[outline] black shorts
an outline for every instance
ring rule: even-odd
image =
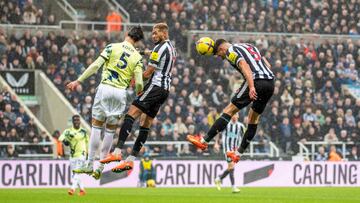
[[[250,100],[249,94],[249,90],[247,81],[244,82],[238,90],[231,100],[231,101],[237,108],[241,109],[247,106],[252,102],[252,109],[256,112],[260,114],[264,111],[265,108],[267,103],[270,99],[273,94],[274,90],[274,80],[269,80],[257,79],[259,80],[254,80],[254,83],[257,94],[257,100],[254,101]]]
[[[147,84],[144,89],[143,93],[140,95],[136,97],[132,104],[138,108],[144,113],[150,117],[155,118],[161,106],[166,100],[168,96],[168,91],[162,88],[152,84]]]

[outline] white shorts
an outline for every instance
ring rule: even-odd
[[[108,124],[116,124],[120,117],[123,113],[125,109],[126,105],[126,91],[127,90],[114,87],[104,84],[100,84],[98,87],[94,100],[94,103],[92,109],[92,117],[97,120],[101,121],[105,121],[106,120]]]
[[[70,158],[70,165],[71,171],[77,169],[84,167],[85,163],[86,163],[86,159],[85,156],[80,156],[82,157]]]

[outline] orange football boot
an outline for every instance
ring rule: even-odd
[[[202,150],[203,150],[207,149],[208,145],[207,143],[203,143],[202,144],[201,139],[203,137],[199,136],[188,135],[186,139],[191,143],[194,145],[198,148]]]
[[[117,154],[115,155],[111,153],[112,154],[108,154],[105,158],[100,160],[99,162],[103,164],[107,164],[111,162],[118,162],[122,160],[122,158],[120,154]]]
[[[132,161],[124,161],[122,162],[118,165],[116,167],[112,168],[112,171],[116,173],[120,173],[124,171],[131,170],[133,167],[134,166],[134,162]]]
[[[69,189],[68,192],[69,195],[73,195],[75,192],[75,190],[73,189]]]
[[[236,151],[228,151],[226,154],[227,157],[231,159],[234,163],[237,163],[240,159],[240,155],[236,154]]]
[[[80,190],[79,194],[77,195],[81,196],[84,196],[86,194],[85,190]]]

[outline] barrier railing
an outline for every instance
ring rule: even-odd
[[[56,157],[54,155],[56,152],[56,150],[55,143],[51,142],[41,142],[37,143],[19,142],[0,142],[0,146],[5,146],[12,145],[16,151],[16,146],[51,146],[53,151],[53,153],[46,153],[28,154],[18,154],[18,157],[21,158],[52,158]],[[55,153],[54,152],[55,150]]]
[[[305,153],[306,157],[311,157],[311,160],[314,160],[317,152],[317,147],[315,146],[331,146],[329,145],[341,146],[341,152],[343,156],[344,159],[346,159],[346,157],[349,153],[347,150],[347,146],[352,145],[354,145],[354,142],[332,142],[313,141],[309,142],[305,142],[305,143],[298,142],[299,148],[299,154],[303,156]],[[311,147],[310,148],[310,151],[309,149],[307,146]]]
[[[128,12],[115,0],[106,0],[105,2],[107,3],[109,7],[114,7],[114,9],[118,11],[125,21],[126,22],[130,22],[130,16]]]
[[[73,26],[74,26],[74,29],[79,29],[85,27],[83,26],[88,26],[87,29],[88,30],[94,31],[98,31],[100,30],[95,28],[100,25],[100,26],[115,25],[119,25],[123,26],[124,29],[122,30],[127,30],[129,26],[132,26],[141,25],[145,31],[150,31],[154,24],[152,23],[123,23],[109,23],[105,21],[68,21],[64,20],[59,22],[59,28],[62,29],[66,27]],[[104,31],[104,29],[100,29],[103,31]]]
[[[57,3],[66,13],[67,14],[75,21],[77,21],[79,18],[78,12],[75,10],[67,0],[60,0],[55,2],[57,2]]]
[[[252,158],[255,156],[264,157],[279,157],[279,151],[276,146],[272,143],[271,145],[270,143],[270,148],[269,152],[255,152],[255,148],[261,144],[258,142],[250,142],[249,152],[243,154],[249,156]],[[184,146],[186,145],[190,146],[190,143],[186,141],[149,141],[144,145],[149,146],[157,146],[174,145],[178,157],[181,157],[181,153]],[[0,146],[6,146],[11,145],[15,147],[16,146],[52,146],[53,150],[56,150],[55,143],[51,142],[30,143],[26,142],[0,142]],[[54,153],[50,154],[44,154],[38,153],[40,154],[19,154],[19,157],[35,158],[46,157],[50,158],[54,157]],[[124,143],[126,144],[124,145],[131,145],[131,146],[135,143],[132,141],[128,141]],[[216,143],[214,142],[210,142],[209,145],[212,146]],[[150,154],[154,156],[159,155],[157,154]]]

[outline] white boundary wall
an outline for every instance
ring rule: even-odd
[[[330,186],[340,187],[344,186],[351,187],[356,187],[360,186],[360,162],[300,162],[268,161],[242,161],[236,165],[235,172],[235,177],[236,185],[248,187],[310,187],[315,186],[319,187]],[[69,187],[71,175],[69,165],[69,161],[54,161],[0,161],[0,188],[60,188]],[[212,187],[215,176],[219,176],[228,164],[224,161],[206,161],[202,160],[196,161],[155,161],[153,162],[158,174],[156,178],[157,187]],[[109,171],[114,164],[107,165],[101,180],[97,181],[86,175],[80,175],[86,187],[137,187],[138,182],[139,164],[136,160],[133,171],[116,174]],[[230,186],[229,178],[225,178],[223,182],[224,186]]]

